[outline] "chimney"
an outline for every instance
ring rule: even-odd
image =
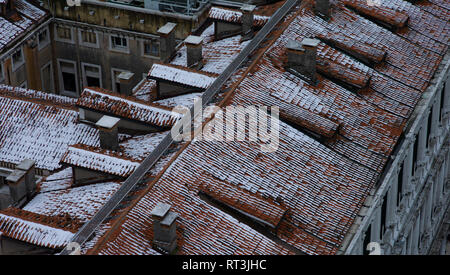
[[[170,23],[167,23],[159,29],[158,28],[158,32],[160,39],[160,60],[163,62],[168,62],[170,58],[171,58],[175,51],[176,44],[175,37],[175,30],[176,24],[174,23],[168,22]]]
[[[8,185],[11,198],[12,202],[13,205],[17,206],[21,204],[26,201],[27,191],[27,187],[25,182],[26,180],[26,172],[21,170],[15,169],[6,179]]]
[[[178,214],[170,211],[171,205],[163,203],[158,203],[152,211],[151,213],[153,222],[153,245],[166,253],[171,254],[175,251],[177,245],[176,224],[176,219],[178,218]]]
[[[130,84],[132,83],[132,78],[133,80],[134,73],[128,72],[121,72],[117,77],[118,81],[119,79],[120,90],[121,94],[128,95],[132,94],[131,93],[132,88]]]
[[[242,22],[242,40],[244,41],[252,39],[254,35],[253,30],[254,15],[254,11],[256,7],[255,5],[244,4],[241,8],[242,16],[241,20]]]
[[[118,126],[120,119],[118,118],[108,116],[104,115],[101,119],[97,121],[96,125],[99,131],[100,145],[101,148],[104,149],[116,151],[119,149],[118,136]]]
[[[287,44],[287,69],[288,71],[297,75],[312,85],[317,85],[316,67],[316,63],[317,47],[320,41],[316,39],[304,38],[302,42],[300,42],[290,39]]]
[[[26,173],[25,178],[25,183],[27,191],[27,197],[29,201],[33,196],[36,190],[35,168],[35,160],[26,159],[19,163],[16,167],[16,169],[23,171]]]
[[[198,36],[190,35],[184,41],[186,46],[187,52],[187,67],[192,68],[199,70],[203,67],[203,64],[202,59],[203,61],[202,48],[203,38]]]
[[[315,0],[315,9],[316,15],[317,15],[325,20],[328,20],[330,17],[330,0]]]

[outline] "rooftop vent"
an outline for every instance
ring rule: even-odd
[[[286,47],[287,51],[287,70],[292,73],[297,75],[312,85],[316,85],[318,81],[316,74],[316,69],[317,47],[320,41],[316,39],[306,38],[300,42],[290,39],[288,42]]]
[[[320,17],[326,20],[328,20],[330,17],[330,1],[328,0],[316,0],[315,3],[315,13]]]
[[[96,125],[99,131],[100,145],[101,148],[104,149],[116,151],[119,149],[118,136],[118,126],[120,119],[118,118],[108,116],[104,115],[102,118],[97,121]]]
[[[187,54],[187,67],[192,68],[199,70],[203,67],[203,61],[202,63],[203,58],[202,51],[203,38],[199,36],[189,35],[184,41],[186,46]]]
[[[116,76],[119,81],[120,88],[120,92],[125,95],[130,95],[131,93],[132,88],[130,87],[132,83],[132,80],[135,74],[127,71],[125,71]]]
[[[158,32],[160,40],[160,58],[162,62],[168,62],[175,52],[176,45],[175,36],[175,32],[176,24],[170,22],[165,24],[165,25],[158,29]]]
[[[177,245],[176,222],[179,214],[170,211],[171,207],[169,204],[162,203],[158,203],[153,209],[151,213],[153,224],[153,246],[159,250],[164,252],[168,254],[172,254],[175,250]]]

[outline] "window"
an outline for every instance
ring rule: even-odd
[[[129,52],[128,45],[128,39],[124,37],[115,36],[111,36],[110,39],[110,48],[111,50],[115,50],[123,52]]]
[[[432,107],[428,116],[427,128],[426,141],[426,145],[427,149],[429,147],[429,143],[430,135],[432,127],[432,119],[433,111],[433,107]]]
[[[417,135],[415,139],[414,145],[413,148],[413,154],[412,171],[412,175],[414,175],[416,170],[416,164],[418,156],[418,149],[419,139],[419,135]]]
[[[42,86],[42,90],[48,92],[53,92],[54,89],[53,84],[53,71],[51,62],[49,62],[41,68],[41,76]]]
[[[93,87],[102,87],[101,72],[101,67],[97,65],[82,63],[83,77],[83,82],[84,86]]]
[[[25,88],[26,89],[28,85],[27,86],[27,81],[24,81],[23,83],[18,86],[21,88]]]
[[[403,196],[403,179],[404,167],[404,163],[402,163],[401,166],[398,176],[397,189],[397,195],[398,193],[397,200],[397,207],[399,206]]]
[[[15,51],[12,56],[12,65],[13,71],[17,70],[18,68],[24,64],[24,60],[23,51],[21,47]]]
[[[71,27],[56,25],[55,28],[56,36],[56,40],[59,41],[71,43],[74,43],[73,38],[73,32]]]
[[[442,113],[444,109],[445,105],[445,96],[446,82],[444,82],[441,92],[440,101],[439,118],[439,122],[441,122],[442,121],[443,113]]]
[[[49,45],[50,41],[49,33],[48,28],[43,29],[38,35],[38,50],[40,50],[48,45]]]
[[[72,61],[64,60],[58,60],[60,76],[60,85],[61,93],[72,97],[77,96],[78,86],[77,82],[76,63]]]
[[[5,78],[4,73],[4,69],[3,64],[0,64],[0,82],[4,81]]]
[[[143,56],[147,56],[158,57],[159,55],[159,42],[155,41],[151,41],[147,40],[142,42],[143,52]]]
[[[363,255],[369,255],[369,251],[367,250],[367,246],[370,242],[371,240],[371,226],[370,224],[367,230],[366,230],[364,239],[363,244]]]
[[[383,198],[383,201],[381,211],[381,218],[380,235],[380,239],[382,239],[386,229],[387,225],[387,206],[388,198],[387,194],[388,194],[387,192]]]
[[[97,35],[97,32],[88,30],[80,30],[79,32],[79,36],[80,44],[85,46],[94,47],[98,48],[99,46]]]

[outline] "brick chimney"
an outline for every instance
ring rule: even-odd
[[[102,118],[97,121],[96,125],[99,131],[100,145],[101,148],[104,149],[116,151],[119,149],[118,136],[118,126],[120,119],[118,118],[108,116],[104,115]]]
[[[171,255],[175,250],[177,245],[176,224],[176,219],[178,218],[178,214],[170,211],[171,205],[163,203],[158,203],[153,209],[151,213],[153,222],[153,245],[157,248]]]
[[[196,69],[200,70],[203,66],[203,61],[202,63],[203,58],[202,51],[203,38],[198,36],[190,35],[184,41],[186,46],[187,54],[187,67]]]
[[[312,85],[316,85],[317,83],[316,69],[317,47],[320,41],[316,39],[304,38],[302,42],[300,42],[290,39],[288,42],[286,47],[287,51],[287,70],[292,73],[297,75]]]
[[[241,20],[242,22],[242,40],[244,41],[252,39],[254,35],[253,31],[254,15],[254,11],[256,7],[255,5],[244,4],[241,8],[242,16]]]
[[[36,191],[35,166],[35,160],[26,159],[17,165],[16,169],[20,170],[25,172],[25,183],[27,191],[27,197],[29,201],[33,196]]]
[[[160,40],[160,58],[162,62],[168,62],[172,56],[175,52],[176,43],[175,38],[175,30],[176,24],[170,22],[159,28],[157,32],[158,32]]]
[[[325,20],[327,20],[329,19],[331,14],[330,7],[330,0],[315,0],[315,11],[316,15],[317,15]]]

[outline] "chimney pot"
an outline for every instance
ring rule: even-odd
[[[157,32],[158,32],[160,40],[160,58],[162,62],[168,62],[170,58],[171,58],[175,51],[176,44],[175,37],[175,30],[176,24],[170,22],[159,28]]]
[[[331,15],[330,10],[330,0],[316,0],[315,3],[315,11],[318,16],[326,20],[328,20],[329,19]]]
[[[316,85],[317,83],[316,69],[317,47],[320,41],[316,39],[306,38],[301,42],[293,40],[289,40],[286,47],[287,49],[287,60],[288,58],[287,67],[288,71],[292,72],[300,75],[298,76],[307,81],[312,85]]]
[[[190,35],[184,41],[186,46],[187,54],[187,67],[191,68],[200,69],[203,67],[202,59],[203,61],[202,50],[203,38],[198,36]]]
[[[118,118],[108,116],[104,115],[96,124],[99,131],[100,145],[102,149],[112,150],[117,151],[119,147],[118,140],[118,126],[120,119]]]
[[[131,89],[130,85],[132,84],[132,80],[134,76],[134,73],[133,73],[125,71],[123,72],[121,72],[117,77],[118,81],[119,79],[120,90],[121,94],[130,95],[132,89]]]
[[[153,244],[158,248],[170,254],[174,252],[176,248],[177,244],[176,225],[176,221],[178,217],[178,214],[170,211],[171,206],[167,204],[163,203],[158,203],[152,211],[151,214],[153,222]]]

